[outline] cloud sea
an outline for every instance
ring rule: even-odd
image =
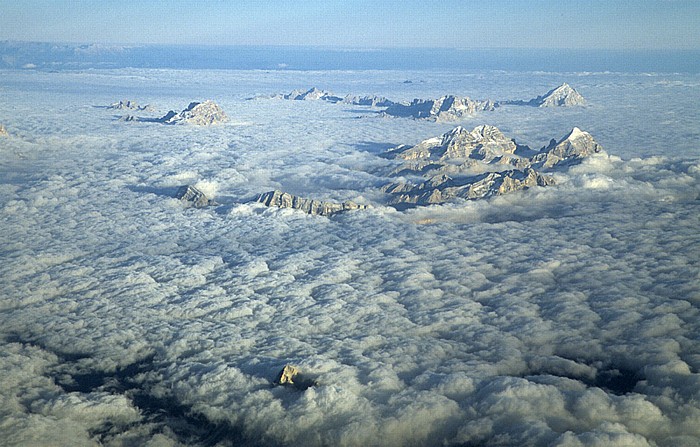
[[[290,445],[385,446],[696,446],[700,440],[700,230],[700,76],[696,74],[478,71],[290,71],[121,68],[49,71],[5,70],[0,73],[0,121],[11,135],[0,140],[0,438],[5,445],[136,446]],[[389,148],[437,136],[459,124],[468,128],[487,123],[537,149],[577,127],[589,132],[606,150],[555,176],[557,185],[486,199],[396,211],[379,190],[395,162],[378,156]],[[247,98],[316,86],[340,94],[376,94],[400,101],[451,94],[494,99],[528,99],[566,81],[589,101],[585,107],[546,109],[506,106],[452,123],[380,117],[373,108],[321,102]],[[123,98],[154,106],[153,117],[211,98],[227,112],[229,122],[213,127],[175,126],[118,120],[125,112],[103,108]],[[373,208],[325,218],[251,203],[256,194],[275,189],[317,199],[363,203]],[[189,210],[171,196],[183,184],[195,185],[222,205]],[[297,365],[318,383],[304,391],[271,384],[285,364]]]

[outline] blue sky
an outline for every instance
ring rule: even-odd
[[[294,1],[152,0],[148,1],[118,0],[89,1],[85,0],[0,0],[0,40],[15,40],[125,44],[146,43],[263,45],[323,45],[353,47],[562,48],[657,48],[700,49],[700,0],[484,0],[478,1],[462,0],[423,1],[405,0],[324,0]]]

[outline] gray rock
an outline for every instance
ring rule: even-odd
[[[283,369],[278,373],[277,377],[274,381],[273,384],[277,386],[287,386],[296,388],[300,390],[304,390],[317,385],[316,381],[310,378],[304,376],[299,368],[291,365],[285,365]]]
[[[544,95],[536,97],[529,102],[529,105],[540,107],[568,107],[572,106],[585,105],[586,101],[578,92],[567,83],[564,83],[559,86],[551,90]]]
[[[553,178],[536,170],[571,165],[590,155],[602,152],[603,148],[588,133],[575,128],[559,141],[554,140],[547,146],[536,152],[509,139],[495,127],[484,125],[469,131],[460,126],[440,136],[426,140],[414,146],[400,146],[389,151],[385,156],[406,161],[389,175],[420,175],[427,179],[416,184],[405,181],[390,183],[382,187],[382,191],[391,196],[390,204],[399,205],[404,204],[425,205],[442,203],[456,198],[476,199],[506,194],[536,186],[549,186],[555,183]]]
[[[109,108],[107,109],[126,110],[149,111],[153,110],[150,105],[139,106],[135,101],[127,100],[121,100],[118,102],[116,102],[107,107]]]
[[[389,107],[395,105],[396,103],[384,97],[380,96],[352,96],[348,95],[343,99],[343,103],[348,104],[361,106],[382,107]]]
[[[401,146],[389,151],[388,155],[393,158],[408,160],[437,160],[442,161],[469,158],[485,162],[489,162],[495,158],[507,154],[512,155],[518,147],[513,140],[506,137],[496,126],[482,125],[476,127],[470,131],[460,126],[438,137],[431,138],[423,141],[414,146]]]
[[[343,98],[336,96],[329,92],[314,87],[306,91],[298,90],[294,90],[288,94],[274,95],[273,98],[279,98],[289,100],[301,100],[305,101],[312,100],[321,100],[335,103],[343,101]]]
[[[468,97],[458,97],[451,95],[432,100],[415,99],[410,103],[394,103],[387,108],[383,114],[395,117],[410,117],[418,119],[430,119],[438,121],[451,121],[474,115],[477,112],[494,110],[499,104],[489,100],[474,100]]]
[[[469,199],[479,199],[497,195],[502,195],[537,186],[547,186],[555,184],[554,178],[543,175],[531,168],[523,170],[511,170],[500,172],[492,172],[470,177],[458,179],[445,175],[437,175],[415,186],[397,183],[384,186],[383,191],[394,196],[390,203],[395,205],[400,204],[431,205],[443,203],[456,198]]]
[[[299,210],[311,215],[330,216],[346,211],[362,209],[366,209],[368,205],[360,205],[350,201],[339,203],[321,201],[303,198],[277,190],[261,194],[257,197],[256,201],[270,207],[290,208]]]
[[[391,171],[390,175],[415,175],[432,176],[445,173],[450,175],[500,170],[504,168],[522,170],[532,166],[538,169],[548,169],[560,164],[570,164],[579,162],[583,158],[604,150],[588,133],[575,128],[559,141],[552,140],[550,144],[539,151],[534,151],[524,145],[520,145],[507,137],[496,127],[483,124],[470,131],[460,126],[440,136],[425,140],[414,146],[399,146],[388,151],[383,156],[407,161]]]
[[[170,110],[166,115],[156,121],[166,124],[186,124],[206,126],[222,123],[228,121],[228,118],[224,111],[214,101],[209,100],[202,102],[191,102],[188,107],[179,113]]]
[[[206,196],[202,191],[195,187],[190,185],[184,185],[179,188],[174,196],[188,206],[199,208],[215,205],[217,205],[217,203]]]
[[[551,140],[550,144],[544,148],[536,155],[531,160],[533,165],[543,168],[550,168],[562,163],[569,164],[578,162],[583,158],[593,154],[603,152],[602,146],[597,143],[589,133],[581,130],[575,126],[569,133],[559,141]]]

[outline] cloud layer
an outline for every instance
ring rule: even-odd
[[[578,125],[592,134],[611,155],[593,156],[557,179],[557,186],[489,199],[399,212],[381,205],[384,198],[377,190],[393,162],[376,156],[390,145],[413,144],[448,130],[453,125],[374,117],[369,109],[289,101],[244,101],[246,97],[315,84],[335,90],[398,97],[436,97],[448,93],[487,97],[528,97],[561,79],[555,74],[361,73],[124,71],[3,74],[0,116],[13,137],[0,142],[0,218],[2,222],[0,277],[0,334],[2,338],[0,404],[2,437],[15,446],[51,441],[61,445],[419,445],[456,444],[586,446],[613,445],[692,446],[700,439],[699,258],[700,151],[697,146],[697,77],[581,73],[574,83],[591,104],[582,110],[501,110],[465,120],[464,126],[490,123],[534,148]],[[191,100],[213,99],[222,106],[232,121],[209,129],[124,122],[101,106],[125,97],[154,105],[159,113]],[[376,205],[373,209],[323,219],[246,202],[258,193],[276,188],[335,201],[353,200]],[[185,182],[206,189],[222,206],[187,210],[171,195]],[[271,385],[285,364],[297,365],[319,384],[304,391]]]

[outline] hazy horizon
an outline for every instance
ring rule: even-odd
[[[692,0],[652,0],[608,2],[600,0],[581,0],[565,2],[550,0],[526,1],[466,1],[448,0],[436,4],[416,1],[319,1],[294,2],[278,1],[265,2],[243,1],[235,2],[201,1],[194,4],[180,0],[141,2],[131,0],[116,3],[79,0],[46,2],[37,0],[18,2],[0,0],[0,40],[116,44],[210,44],[243,45],[330,45],[335,47],[442,48],[478,49],[483,48],[644,49],[700,49],[700,3]]]
[[[490,49],[408,48],[378,48],[369,49],[322,46],[151,44],[138,45],[64,44],[40,42],[0,41],[0,68],[33,69],[144,68],[296,70],[436,70],[490,70],[562,72],[601,72],[700,73],[700,50],[642,50],[638,49],[616,50],[494,48]]]

